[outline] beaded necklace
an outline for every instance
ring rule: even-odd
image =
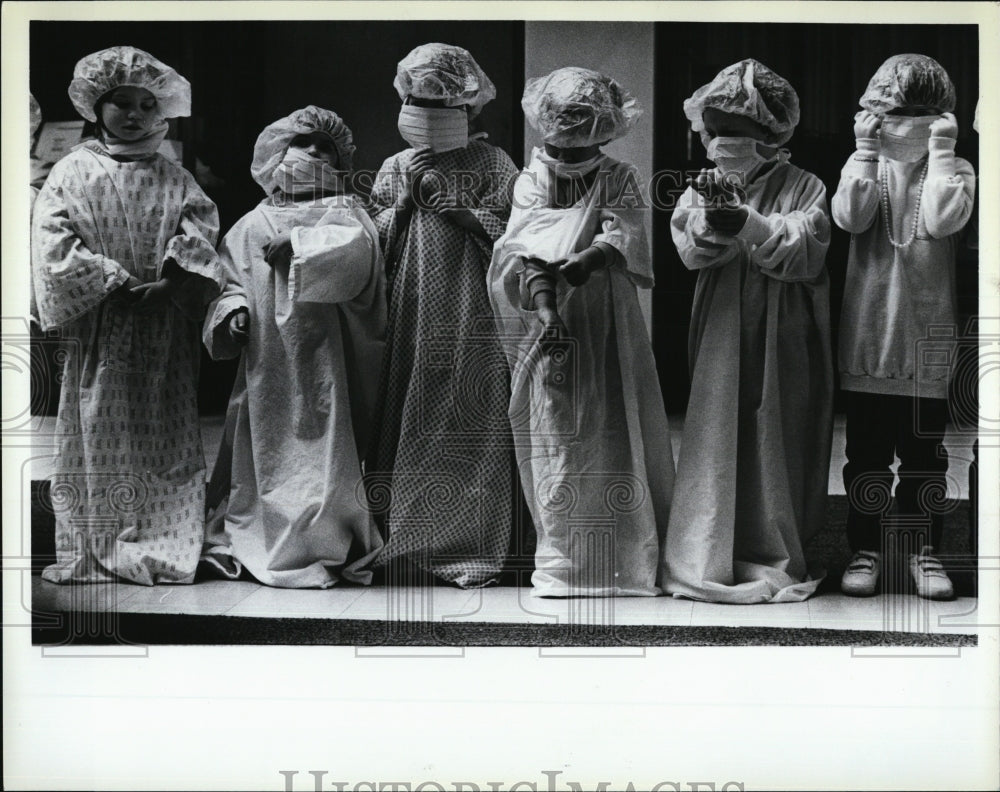
[[[893,235],[890,214],[890,202],[887,176],[884,159],[880,157],[878,166],[879,172],[878,176],[881,184],[881,201],[884,224],[889,242],[895,249],[902,249],[907,247],[913,242],[917,235],[923,191],[923,186],[928,170],[929,161],[924,164],[919,181],[916,204],[914,208],[913,221],[909,239],[904,242],[897,242]]]

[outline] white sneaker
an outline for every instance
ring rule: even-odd
[[[855,553],[848,564],[841,580],[841,591],[845,594],[850,596],[865,597],[874,595],[877,586],[882,556],[880,552],[863,550]]]
[[[952,584],[940,561],[932,555],[930,547],[923,547],[919,555],[911,554],[909,558],[909,566],[911,575],[916,585],[917,593],[919,597],[935,600],[953,599],[954,595]]]

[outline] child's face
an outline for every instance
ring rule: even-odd
[[[112,90],[110,97],[101,106],[101,121],[105,129],[114,137],[129,141],[140,139],[148,134],[159,120],[156,97],[146,89],[130,86],[123,86]]]
[[[715,108],[706,108],[703,114],[703,120],[705,131],[710,138],[723,137],[749,137],[766,144],[770,136],[769,132],[761,125],[749,117],[719,110]]]
[[[319,131],[314,131],[307,134],[302,134],[295,136],[289,144],[289,148],[299,148],[312,157],[325,161],[332,168],[336,170],[339,166],[339,156],[335,145],[332,139],[324,133]]]
[[[578,147],[559,147],[549,143],[544,143],[544,151],[552,158],[564,163],[570,164],[582,162],[589,160],[598,155],[602,144],[596,144],[588,146]]]

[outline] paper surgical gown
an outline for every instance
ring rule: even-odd
[[[814,592],[819,582],[807,569],[802,547],[824,525],[832,428],[833,375],[829,315],[829,279],[824,265],[830,230],[824,187],[818,178],[782,160],[746,186],[746,204],[755,210],[738,237],[719,236],[710,230],[690,188],[683,196],[671,219],[671,234],[685,266],[698,272],[689,339],[692,383],[663,562],[664,590],[702,600],[736,603],[800,601]]]
[[[197,412],[197,374],[200,357],[198,324],[208,301],[218,293],[219,265],[214,247],[218,231],[217,209],[185,170],[160,155],[126,163],[112,159],[98,142],[83,144],[55,165],[33,208],[32,261],[37,308],[42,330],[55,330],[61,336],[63,377],[57,423],[58,446],[51,492],[56,515],[56,563],[46,568],[42,577],[53,582],[95,582],[118,578],[141,584],[192,582],[200,553],[204,523],[205,468]],[[157,279],[167,257],[192,274],[171,303],[142,316],[109,295],[131,275],[146,283]]]
[[[639,305],[637,289],[653,286],[652,266],[641,210],[629,202],[626,185],[630,178],[638,188],[632,167],[605,157],[591,190],[568,209],[549,206],[550,170],[535,157],[518,180],[511,218],[505,235],[497,242],[489,273],[490,295],[512,374],[510,412],[522,486],[535,523],[538,539],[532,584],[536,596],[653,596],[659,593],[657,575],[660,541],[668,523],[674,472],[668,426],[650,342]],[[573,288],[560,276],[557,285],[557,307],[569,335],[567,343],[548,349],[542,325],[520,294],[520,259],[531,255],[549,262],[602,241],[617,251],[615,262],[594,272],[583,286]]]
[[[263,584],[282,587],[328,587],[341,579],[367,584],[372,573],[359,571],[383,545],[368,508],[360,465],[369,438],[385,332],[385,296],[383,267],[376,229],[352,196],[334,196],[302,203],[267,199],[234,225],[219,248],[225,277],[223,292],[210,307],[204,330],[204,342],[214,359],[234,357],[242,351],[228,336],[228,319],[238,308],[249,310],[249,341],[241,358],[226,420],[233,433],[231,451],[231,487],[222,537],[209,537],[216,557],[224,547]],[[293,254],[288,270],[266,264],[262,247],[285,231],[291,234]]]

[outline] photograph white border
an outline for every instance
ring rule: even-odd
[[[459,657],[358,658],[352,647],[153,647],[140,658],[43,658],[28,629],[7,628],[4,637],[4,769],[6,789],[285,789],[288,771],[296,789],[313,790],[311,771],[323,772],[323,789],[390,789],[396,782],[429,789],[553,789],[593,789],[606,780],[612,789],[680,788],[787,789],[996,788],[999,774],[998,565],[986,563],[981,573],[979,645],[930,658],[918,652],[855,654],[848,648],[649,648],[641,658],[543,657],[533,648],[469,648]],[[475,19],[679,21],[980,24],[981,130],[1000,129],[1000,102],[993,88],[1000,74],[1000,6],[994,3],[646,2],[499,3],[335,2],[7,3],[2,4],[3,317],[22,316],[27,303],[28,35],[29,20],[392,19]],[[980,315],[1000,318],[1000,135],[993,131],[980,137],[981,252]],[[985,559],[1000,559],[1000,491],[982,486],[980,552]],[[3,375],[4,416],[28,401],[27,379]],[[3,488],[3,524],[18,527],[28,493]],[[4,614],[22,602],[22,574],[4,568]],[[981,446],[980,481],[1000,481],[997,446]],[[18,482],[24,450],[3,446],[3,482]],[[983,414],[999,415],[1000,393],[983,392]],[[3,555],[9,559],[17,531],[3,532]]]

